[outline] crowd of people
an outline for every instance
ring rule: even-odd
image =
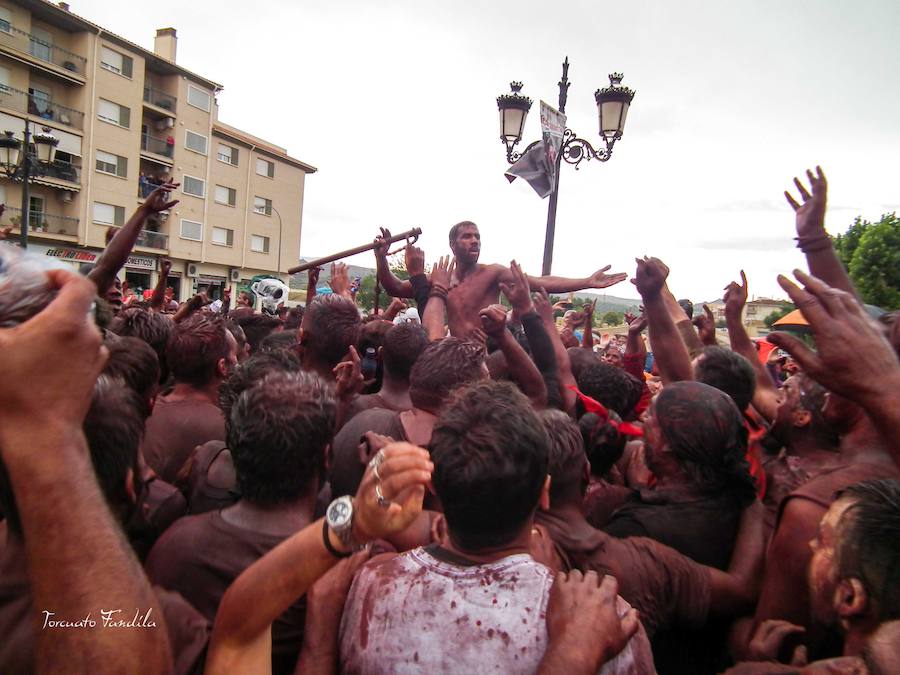
[[[395,301],[388,312],[361,312],[344,264],[333,265],[330,294],[317,296],[314,272],[306,305],[276,313],[258,312],[252,292],[212,303],[201,293],[180,304],[166,291],[167,262],[151,295],[122,304],[121,270],[147,219],[173,206],[170,181],[155,188],[84,276],[60,269],[45,272],[42,300],[18,296],[6,269],[0,293],[0,519],[0,672],[231,673],[733,673],[898,673],[900,657],[900,396],[900,322],[895,311],[873,320],[837,258],[824,226],[827,182],[819,169],[788,198],[809,269],[777,280],[808,321],[814,342],[778,332],[766,339],[780,351],[766,359],[740,320],[748,295],[748,279],[729,283],[724,296],[728,345],[720,345],[711,316],[677,300],[668,283],[669,268],[658,258],[638,257],[632,282],[642,299],[642,314],[628,317],[628,335],[596,344],[590,304],[578,313],[552,303],[550,294],[609,287],[627,278],[604,267],[586,278],[528,276],[519,265],[482,265],[479,227],[462,221],[449,230],[450,251],[426,269],[425,252],[411,244],[405,248],[406,281],[391,273],[386,230],[374,241],[379,281]],[[418,312],[391,319],[413,301]]]

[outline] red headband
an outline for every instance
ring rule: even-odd
[[[644,434],[643,429],[627,422],[618,422],[610,418],[608,409],[599,402],[579,391],[575,385],[567,385],[567,388],[573,391],[581,401],[586,411],[586,412],[595,413],[612,426],[620,433],[628,436],[643,437]]]

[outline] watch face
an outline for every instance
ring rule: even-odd
[[[328,510],[328,515],[327,519],[330,525],[335,526],[343,525],[349,518],[351,509],[349,504],[343,500],[337,500],[331,504]]]

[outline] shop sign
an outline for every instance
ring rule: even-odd
[[[156,259],[152,257],[130,255],[126,260],[125,267],[136,268],[152,271],[156,269]]]

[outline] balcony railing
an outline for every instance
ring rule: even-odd
[[[50,234],[61,234],[73,236],[77,236],[79,219],[74,217],[62,216],[47,213],[42,211],[30,210],[28,220],[29,229],[33,232],[44,232]],[[20,228],[22,221],[22,209],[7,206],[0,222]]]
[[[150,152],[172,158],[173,156],[174,143],[168,144],[166,140],[160,139],[145,133],[141,134],[141,149]]]
[[[60,159],[56,159],[48,166],[40,165],[43,172],[39,174],[32,172],[32,178],[36,178],[47,177],[62,180],[76,184],[79,184],[80,171],[81,167]],[[13,180],[21,181],[22,177],[21,165],[13,176]],[[32,150],[29,154],[33,160],[37,163],[35,154]]]
[[[174,97],[148,85],[143,89],[143,101],[161,108],[171,111],[174,115],[176,108],[177,99]]]
[[[139,246],[164,250],[168,249],[168,234],[164,233],[147,230],[142,230],[139,235],[136,244]]]
[[[69,108],[47,98],[30,94],[8,86],[0,85],[0,106],[14,110],[21,113],[27,113],[47,120],[81,130],[83,126],[84,112]]]
[[[43,39],[19,29],[4,21],[0,20],[0,45],[10,48],[45,62],[50,63],[79,75],[85,75],[87,59],[66,49],[48,43]]]

